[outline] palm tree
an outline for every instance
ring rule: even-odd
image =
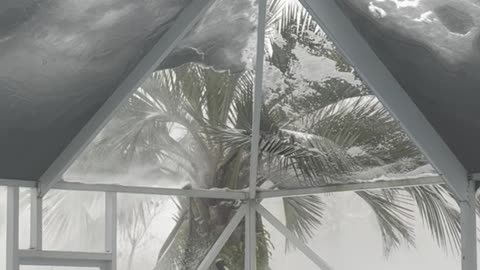
[[[428,164],[404,134],[399,126],[356,76],[354,70],[346,63],[307,13],[299,6],[290,1],[269,1],[267,79],[263,90],[265,98],[262,113],[259,165],[257,187],[264,189],[286,189],[349,182],[382,174],[404,173]],[[76,164],[74,170],[101,172],[119,176],[140,167],[156,178],[173,180],[186,189],[199,188],[243,189],[248,186],[254,71],[219,71],[194,63],[187,63],[179,67],[155,72],[129,100]],[[416,206],[436,241],[444,248],[458,249],[459,237],[458,211],[449,202],[451,194],[442,185],[377,191],[364,191],[355,193],[368,204],[376,215],[383,239],[386,253],[403,243],[414,245],[412,210]],[[237,209],[240,202],[214,199],[180,199],[176,200],[177,209],[176,225],[160,249],[156,269],[195,269]],[[316,228],[322,225],[323,203],[320,196],[283,198],[286,226],[307,242]],[[237,254],[243,251],[244,227],[240,225],[221,252],[213,268],[243,269],[243,257]],[[302,75],[298,70],[299,50],[317,58],[332,61],[336,75],[316,80]],[[269,256],[272,247],[261,217],[257,223],[259,269],[267,269]],[[136,203],[134,209],[144,208],[143,203]]]

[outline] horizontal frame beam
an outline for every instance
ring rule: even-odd
[[[248,199],[248,192],[236,190],[214,189],[183,189],[163,188],[153,187],[131,186],[126,186],[111,184],[90,184],[74,182],[67,182],[61,181],[52,186],[52,189],[63,190],[83,191],[104,192],[111,192],[133,194],[147,194],[154,195],[177,196],[189,197],[208,198],[220,199],[239,200],[243,200]],[[14,180],[10,180],[0,179],[0,186],[35,188],[36,186],[36,181]]]
[[[378,189],[397,188],[428,185],[445,184],[444,180],[439,176],[431,176],[427,177],[423,177],[394,180],[388,180],[372,182],[351,183],[343,184],[335,184],[317,187],[297,189],[265,191],[259,191],[257,197],[261,199],[280,197],[289,197],[313,195],[317,194],[326,193],[345,192],[352,191],[373,190]]]
[[[120,84],[113,93],[95,114],[81,130],[39,179],[39,196],[42,197],[56,182],[60,181],[63,174],[68,168],[77,158],[108,122],[113,116],[120,106],[143,82],[161,63],[184,37],[202,17],[202,16],[214,2],[214,0],[194,0],[177,15],[173,24],[161,37],[148,53],[147,52],[139,62]]]
[[[469,175],[469,178],[474,181],[480,181],[480,173],[473,173]]]
[[[21,187],[34,188],[37,186],[37,182],[35,181],[22,180],[8,179],[0,179],[0,186],[15,187]]]
[[[59,182],[54,185],[52,189],[65,190],[103,192],[111,192],[133,194],[148,194],[153,195],[176,196],[206,198],[234,200],[247,200],[249,195],[247,191],[231,190],[226,190],[220,189],[216,190],[194,189],[179,189],[133,186],[125,186],[110,184],[90,184],[71,182]],[[317,187],[306,188],[285,190],[266,190],[257,192],[257,198],[262,199],[278,197],[288,197],[312,195],[316,194],[367,190],[408,187],[413,186],[445,184],[443,178],[439,176],[426,176],[424,177],[410,178],[394,180],[381,180],[374,182],[349,183],[345,184],[335,184]],[[0,182],[0,186],[4,185],[30,188],[35,187],[32,183],[34,181],[26,181],[8,180],[8,182]]]
[[[61,266],[91,266],[104,267],[104,265],[112,260],[112,254],[108,253],[100,253],[78,252],[49,251],[28,250],[18,250],[19,258],[20,265],[38,265]]]
[[[90,184],[74,182],[68,182],[62,181],[56,183],[51,189],[85,191],[104,192],[111,192],[135,194],[148,194],[155,195],[178,196],[190,197],[207,198],[227,199],[236,200],[243,200],[248,199],[248,192],[238,190],[212,189],[180,189],[137,186],[126,186],[111,184]],[[35,188],[37,182],[35,181],[0,179],[0,186],[15,187]]]
[[[90,261],[109,261],[113,258],[111,253],[83,252],[75,252],[55,251],[51,251],[29,250],[19,250],[19,256],[21,259],[30,258],[56,259],[72,259]]]
[[[88,191],[105,192],[112,192],[134,194],[148,194],[155,195],[178,196],[189,197],[222,199],[243,200],[248,198],[248,193],[243,191],[225,190],[220,189],[216,190],[196,189],[175,189],[167,188],[147,187],[127,186],[104,184],[88,184],[69,182],[59,182],[53,186],[53,189],[66,190]]]
[[[467,171],[424,115],[368,44],[340,8],[336,0],[299,0],[326,33],[343,55],[354,67],[361,77],[384,105],[399,122],[409,136],[416,144],[440,174],[446,179],[446,183],[458,199],[464,199],[467,191]]]

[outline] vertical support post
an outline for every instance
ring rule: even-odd
[[[251,240],[249,236],[251,227],[249,223],[250,223],[250,212],[248,209],[245,218],[244,227],[245,225],[245,237],[244,256],[244,269],[246,270],[250,267],[247,265],[251,264],[249,262],[251,256],[250,253],[250,240]]]
[[[475,181],[469,179],[467,189],[466,200],[459,201],[459,204],[461,212],[461,238],[462,266],[462,270],[477,270],[477,247],[476,214],[476,201],[475,197],[476,191]]]
[[[19,212],[19,187],[8,187],[7,196],[7,236],[6,238],[7,242],[6,263],[6,270],[19,270]]]
[[[256,200],[249,200],[247,203],[247,208],[248,206],[245,222],[245,270],[255,270],[256,268],[256,209]]]
[[[30,199],[31,206],[30,213],[31,217],[30,238],[30,249],[38,250],[42,250],[42,246],[43,220],[43,199],[39,196],[37,188],[31,190]]]
[[[117,193],[113,192],[106,192],[105,195],[105,248],[106,252],[112,254],[112,261],[106,265],[107,270],[117,270]]]
[[[251,148],[249,182],[249,190],[250,200],[255,198],[257,179],[258,159],[259,153],[260,130],[261,118],[261,112],[263,101],[263,74],[265,43],[266,7],[266,0],[258,0],[259,6],[258,26],[257,33],[257,50],[255,72],[254,91],[253,110],[252,129]]]
[[[256,61],[255,72],[253,109],[252,130],[250,163],[249,186],[249,199],[247,202],[247,211],[245,219],[245,270],[256,270],[256,198],[257,176],[259,152],[261,113],[263,101],[263,71],[264,63],[265,41],[267,6],[267,0],[259,0],[258,3],[259,7],[258,16]]]

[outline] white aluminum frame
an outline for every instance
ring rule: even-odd
[[[134,194],[170,196],[197,198],[206,198],[230,200],[249,200],[249,191],[241,190],[209,189],[181,189],[117,185],[113,184],[91,184],[67,182],[59,182],[51,188],[55,190],[84,191],[113,193]],[[319,194],[380,189],[398,188],[416,186],[445,184],[444,179],[440,176],[421,176],[417,177],[410,177],[387,180],[341,183],[308,188],[298,188],[282,190],[257,190],[255,194],[255,199],[258,200],[270,198],[302,196]],[[32,194],[35,194],[34,185],[31,185],[31,181],[22,181],[10,180],[8,185],[0,183],[0,186],[30,188],[32,188]]]
[[[0,179],[0,186],[15,187],[23,187],[34,188],[37,186],[37,182],[35,181],[18,180],[10,179]]]
[[[235,191],[231,190],[195,190],[78,183],[60,181],[63,173],[114,114],[118,107],[170,53],[176,45],[216,0],[195,0],[181,12],[174,24],[153,48],[139,63],[120,85],[114,93],[74,139],[39,180],[38,184],[34,181],[0,179],[0,185],[8,186],[7,205],[7,270],[19,270],[19,264],[77,266],[95,266],[105,270],[115,270],[117,265],[116,259],[117,217],[117,193],[147,194],[233,200],[241,200],[243,203],[198,267],[201,270],[207,270],[211,265],[242,219],[245,219],[245,270],[256,270],[256,223],[257,213],[264,217],[281,233],[295,245],[322,270],[327,270],[332,268],[317,255],[267,210],[259,204],[260,199],[299,196],[327,193],[438,184],[444,184],[444,178],[458,199],[461,210],[462,240],[462,270],[476,270],[476,251],[475,180],[480,180],[480,174],[471,174],[472,181],[467,181],[466,171],[434,129],[382,63],[333,0],[299,0],[353,65],[370,87],[405,128],[408,133],[442,175],[384,181],[340,184],[311,188],[284,190],[259,191],[256,186],[260,133],[260,115],[262,104],[262,95],[265,31],[267,5],[265,0],[259,0],[259,9],[257,41],[256,72],[255,78],[249,184],[248,190]],[[51,189],[105,192],[105,252],[101,253],[42,251],[42,197]],[[18,246],[19,234],[19,187],[32,188],[31,209],[31,250],[20,250]]]
[[[265,43],[266,22],[267,10],[267,0],[258,0],[258,19],[257,36],[256,59],[255,72],[253,109],[252,120],[252,130],[249,173],[249,184],[247,206],[248,208],[245,219],[245,270],[255,270],[257,265],[256,242],[256,213],[255,206],[256,204],[258,159],[260,151],[259,147],[260,139],[261,113],[263,102],[263,78]]]
[[[61,190],[82,191],[111,192],[133,194],[176,196],[202,198],[209,198],[231,200],[244,200],[249,198],[248,192],[239,190],[211,189],[179,189],[154,187],[138,186],[130,186],[111,184],[88,184],[84,183],[60,181],[54,184],[51,189]],[[36,181],[14,180],[10,180],[0,179],[0,186],[15,187],[36,188]]]
[[[256,63],[255,70],[254,93],[253,108],[252,131],[251,143],[250,160],[249,185],[249,198],[255,198],[257,179],[257,174],[259,150],[261,117],[261,113],[263,100],[263,71],[264,61],[265,41],[267,0],[259,0],[258,3],[259,6],[257,36]]]
[[[43,236],[43,199],[37,195],[37,189],[31,189],[30,194],[30,249],[35,250],[42,250],[43,244],[43,240],[42,242]]]
[[[477,220],[476,209],[476,182],[472,180],[468,181],[467,198],[468,199],[459,201],[460,211],[461,233],[461,243],[462,265],[462,270],[477,270],[477,225],[476,218]]]
[[[256,259],[253,255],[256,249],[256,214],[258,213],[265,218],[282,234],[293,243],[308,257],[323,270],[331,268],[318,256],[258,203],[261,199],[309,195],[384,188],[394,188],[423,185],[443,184],[443,179],[439,176],[411,178],[386,181],[341,184],[308,189],[277,190],[271,191],[257,191],[253,199],[249,198],[249,191],[209,190],[202,190],[196,194],[197,190],[163,189],[152,188],[148,191],[143,187],[136,187],[109,185],[94,185],[74,183],[57,183],[52,189],[105,192],[105,253],[68,252],[44,251],[41,246],[42,238],[41,218],[42,214],[42,198],[36,196],[36,189],[32,189],[31,226],[31,250],[18,250],[18,218],[19,214],[18,195],[18,189],[22,186],[31,188],[30,184],[25,185],[25,181],[9,181],[8,193],[7,216],[8,245],[7,254],[8,270],[18,270],[19,264],[39,265],[78,266],[94,266],[104,270],[116,270],[117,193],[146,194],[151,194],[167,196],[178,196],[240,200],[244,202],[197,269],[206,270],[213,262],[230,236],[244,217],[246,234],[245,245],[245,259],[246,269],[256,270]],[[471,235],[476,232],[471,224],[475,211],[467,206],[471,205],[462,201],[462,227],[465,234]],[[467,241],[469,246],[475,246],[476,241]],[[470,191],[474,190],[474,182],[472,182]],[[464,264],[472,262],[464,259]],[[473,252],[468,253],[473,257]]]
[[[19,187],[8,187],[7,192],[7,234],[6,239],[7,243],[6,248],[6,270],[19,270],[19,256],[18,252],[19,246]]]
[[[439,176],[429,176],[427,177],[422,177],[393,180],[376,181],[372,182],[347,183],[343,184],[334,184],[316,187],[281,190],[274,190],[258,191],[258,199],[274,198],[279,197],[287,197],[304,196],[325,193],[330,193],[368,190],[383,189],[430,185],[443,184],[446,182]]]
[[[256,270],[257,258],[256,249],[257,245],[256,236],[256,224],[257,220],[256,213],[257,215],[256,208],[257,203],[256,200],[247,200],[247,206],[248,208],[245,219],[245,252],[244,250],[245,260],[244,262],[245,266],[245,270]]]
[[[53,189],[87,191],[96,191],[111,192],[135,194],[147,194],[156,195],[177,196],[203,198],[211,198],[224,199],[239,200],[248,199],[248,194],[243,191],[228,190],[218,189],[219,190],[212,189],[208,190],[204,189],[180,189],[164,188],[150,187],[132,186],[128,186],[109,184],[89,184],[66,182],[59,182],[53,186]]]
[[[61,266],[98,267],[103,270],[112,270],[107,266],[112,260],[112,254],[108,253],[77,252],[50,251],[32,250],[18,250],[19,261],[19,265],[31,265],[38,266],[42,265],[49,266]]]
[[[105,251],[111,255],[111,259],[105,265],[106,270],[117,270],[117,224],[118,220],[117,215],[117,193],[113,192],[106,192],[105,195]]]
[[[42,249],[42,214],[43,198],[36,196],[38,189],[31,189],[30,209],[31,213],[30,227],[31,227],[30,249],[26,250],[19,249],[19,186],[9,186],[7,190],[7,239],[6,270],[19,270],[20,265],[73,266],[92,267],[98,267],[102,270],[115,270],[116,266],[117,214],[116,193],[107,192],[105,196],[105,253],[79,252],[47,251]]]

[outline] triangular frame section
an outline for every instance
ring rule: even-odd
[[[80,131],[40,178],[38,181],[38,193],[39,197],[43,197],[56,182],[60,181],[63,174],[88,145],[109,121],[120,106],[143,82],[161,63],[170,53],[183,38],[195,25],[202,17],[215,0],[196,0],[183,9],[173,24],[154,46],[125,78],[102,106]]]
[[[349,61],[369,87],[394,117],[398,120],[405,131],[425,155],[438,172],[443,176],[445,181],[457,198],[461,200],[466,199],[468,176],[467,171],[440,136],[393,76],[358,32],[334,0],[299,0],[337,47],[343,55]]]

